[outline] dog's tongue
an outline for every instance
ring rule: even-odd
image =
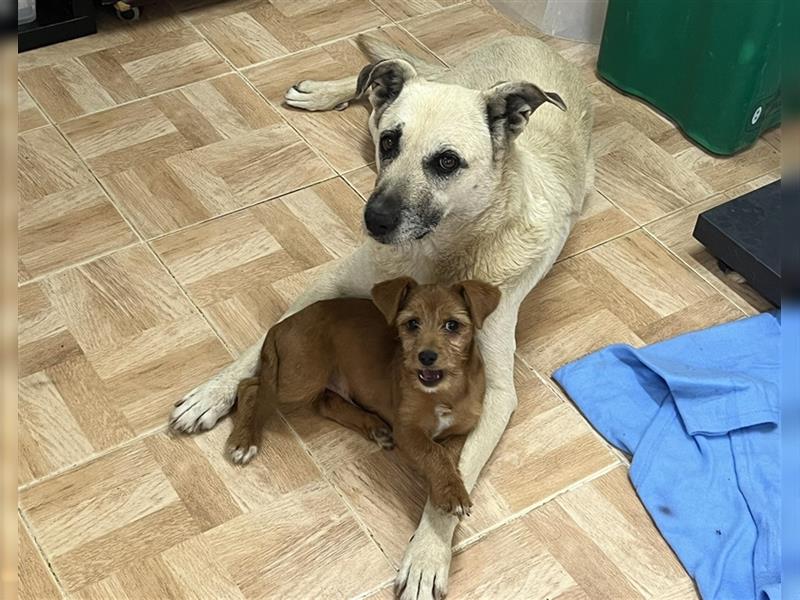
[[[443,373],[439,370],[423,369],[419,371],[420,377],[424,382],[435,382],[441,379]]]

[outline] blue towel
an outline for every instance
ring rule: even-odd
[[[637,349],[624,345],[613,345],[561,368],[553,376],[600,433],[613,445],[633,457],[629,477],[657,526],[697,585],[703,599],[780,600],[780,435],[779,431],[780,347],[780,316],[763,314]]]

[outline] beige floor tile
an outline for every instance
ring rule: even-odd
[[[521,368],[515,381],[520,405],[485,471],[483,477],[503,499],[513,514],[532,506],[617,462],[608,448],[590,428],[570,403],[563,401],[530,371]],[[526,473],[522,479],[519,473]]]
[[[394,600],[395,597],[393,591],[393,582],[390,582],[385,586],[371,594],[367,596],[367,600]]]
[[[127,598],[164,597],[154,590],[169,590],[168,597],[190,598],[210,597],[199,593],[198,586],[212,596],[225,590],[224,597],[240,597],[217,547],[211,549],[199,534],[206,531],[210,537],[223,536],[230,526],[243,534],[243,522],[255,527],[258,519],[243,520],[241,516],[281,503],[313,502],[325,490],[318,470],[281,419],[270,420],[259,456],[245,468],[232,465],[223,456],[224,442],[231,428],[228,419],[211,432],[196,437],[170,437],[162,432],[128,445],[97,460],[22,491],[20,502],[47,556],[65,586],[82,598],[100,598],[116,589],[127,590]],[[245,552],[249,545],[233,545]],[[203,573],[203,582],[194,581]]]
[[[518,353],[540,373],[548,375],[565,363],[611,343],[625,343],[637,346],[660,339],[659,334],[668,336],[740,318],[742,314],[731,302],[718,302],[718,292],[643,231],[637,231],[557,264],[550,274],[533,290],[521,307],[517,333]]]
[[[224,455],[224,447],[232,427],[231,419],[225,419],[208,433],[174,441],[163,433],[147,440],[148,447],[200,528],[206,532],[242,514],[256,511],[287,496],[303,497],[309,487],[317,486],[322,479],[319,470],[297,438],[280,417],[269,418],[265,427],[263,441],[258,454],[246,467],[232,465]],[[198,487],[193,472],[208,480]]]
[[[456,598],[472,599],[495,598],[534,598],[538,599],[577,598],[589,598],[569,574],[548,551],[531,531],[525,520],[506,525],[453,557],[449,582],[449,595]],[[502,557],[502,567],[498,568],[499,557]]]
[[[308,79],[331,79],[356,75],[368,62],[367,58],[357,47],[353,38],[287,57],[245,70],[244,74],[312,145],[319,150],[340,173],[358,168],[374,160],[374,149],[366,125],[369,113],[366,102],[355,102],[347,110],[311,113],[287,107],[282,104],[285,91],[297,82]],[[430,62],[437,63],[436,59],[397,26],[390,26],[381,30],[381,35],[386,36],[405,50]]]
[[[453,557],[449,583],[449,595],[460,598],[697,598],[693,584],[656,530],[629,483],[625,468],[618,468],[549,502],[520,519],[501,526]],[[371,598],[390,598],[382,590]]]
[[[71,57],[69,51],[60,57],[54,55],[39,61],[34,58],[26,59],[20,67],[20,79],[34,97],[53,120],[59,122],[109,108],[119,104],[218,75],[230,70],[229,66],[196,31],[188,27],[174,27],[179,23],[168,19],[168,24],[158,22],[166,31],[139,29],[137,25],[128,31],[113,29],[111,35],[116,36],[118,31],[131,40]]]
[[[631,231],[637,228],[637,224],[621,210],[612,204],[597,191],[593,191],[586,199],[580,216],[568,238],[560,256],[559,260],[569,257]]]
[[[599,44],[584,43],[557,37],[546,36],[543,39],[552,46],[563,56],[571,62],[579,66],[584,75],[584,78],[587,84],[592,84],[599,81],[596,69],[597,58],[599,53]]]
[[[474,512],[459,525],[454,541],[455,545],[476,535],[531,506],[614,464],[616,460],[602,441],[593,433],[571,405],[561,400],[528,369],[518,364],[516,383],[519,405],[510,425],[472,494]],[[367,447],[356,454],[352,449],[342,450],[344,443],[323,445],[309,424],[299,431],[315,457],[330,470],[332,478],[383,550],[395,564],[399,564],[409,537],[413,534],[427,496],[422,482],[405,464],[397,452],[383,452]],[[345,432],[353,438],[357,434]]]
[[[202,536],[195,536],[170,548],[159,555],[148,557],[124,567],[108,577],[89,585],[70,595],[69,600],[139,600],[163,598],[178,600],[203,600],[209,598],[232,600],[246,600],[240,590],[214,556]]]
[[[628,480],[626,469],[621,467],[542,506],[523,520],[533,534],[585,593],[587,598],[698,598],[693,584],[653,524]]]
[[[17,88],[18,118],[18,133],[23,133],[28,130],[49,124],[47,120],[31,97],[19,82]]]
[[[198,527],[180,501],[177,495],[141,442],[136,442],[88,464],[25,490],[20,495],[20,503],[43,550],[59,579],[67,591],[74,591],[104,578],[106,574],[156,554],[199,533]]]
[[[96,34],[75,39],[18,54],[18,65],[20,73],[38,67],[49,66],[72,59],[125,45],[135,41],[140,41],[164,36],[175,30],[185,27],[185,23],[181,20],[167,2],[155,2],[146,11],[142,11],[140,20],[133,23],[120,20],[110,11],[100,10],[96,11],[97,29]]]
[[[230,357],[209,327],[182,294],[175,282],[147,249],[139,245],[21,287],[19,295],[20,415],[20,480],[23,484],[85,459],[93,453],[112,447],[163,423],[170,405],[188,390],[223,366]]]
[[[328,486],[306,489],[303,493],[264,505],[258,510],[235,519],[206,533],[205,538],[213,553],[224,566],[247,598],[339,598],[350,597],[375,587],[393,575],[390,566],[376,545],[361,529],[340,499]]]
[[[316,413],[310,405],[281,405],[281,412],[290,426],[302,439],[305,446],[311,454],[316,464],[326,472],[331,472],[343,466],[374,454],[381,454],[381,450],[377,444],[334,422],[323,418]],[[379,462],[383,460],[376,457]]]
[[[361,239],[363,200],[342,180],[337,178],[198,226],[161,238],[152,246],[192,299],[207,315],[228,345],[236,352],[248,347],[282,314],[294,298],[293,294],[284,295],[280,282],[352,251]]]
[[[596,173],[595,184],[596,190],[629,215],[640,224],[650,221],[695,202],[705,199],[714,194],[711,186],[691,168],[685,166],[648,137],[633,125],[625,121],[596,131],[593,140],[596,157]]]
[[[765,140],[778,151],[781,152],[781,139],[782,141],[781,128],[777,127],[767,132],[761,137]]]
[[[18,139],[18,171],[19,213],[18,217],[20,280],[38,277],[51,271],[66,267],[135,242],[137,237],[110,202],[82,162],[53,127],[45,127],[23,134]]]
[[[37,549],[26,528],[21,519],[17,519],[18,548],[17,595],[18,600],[56,600],[62,597],[57,585],[47,565]]]
[[[670,193],[683,198],[689,204],[708,198],[712,193],[721,192],[765,174],[777,175],[780,167],[779,129],[769,132],[752,147],[731,157],[716,156],[705,151],[683,134],[670,119],[638,98],[621,93],[605,82],[597,81],[589,86],[595,102],[593,147],[599,156],[611,155],[598,161],[598,179],[602,178],[601,171],[615,178],[619,175],[611,163],[611,157],[618,157],[632,163],[632,167],[625,166],[620,168],[622,175],[629,169],[646,172],[645,177],[657,181],[670,191],[644,188],[655,199],[639,208],[631,205],[630,212],[635,215],[642,213],[643,218],[652,218],[655,213],[649,203],[659,204],[663,211],[678,205],[675,198],[669,199]],[[680,193],[680,186],[670,185],[667,181],[678,182],[688,172],[696,179]],[[660,175],[656,175],[641,164],[645,161],[659,165]],[[631,152],[627,155],[619,155],[619,149],[627,145]],[[643,139],[648,138],[664,152],[653,151],[653,146]],[[639,161],[631,161],[630,156],[639,152],[643,153]]]
[[[185,14],[212,43],[238,68],[275,58],[389,23],[389,19],[368,0],[338,0],[319,2],[314,0],[302,2],[281,0],[270,2],[226,2],[212,10],[188,10]]]
[[[343,176],[348,182],[365,200],[368,199],[375,186],[377,176],[375,164],[374,163],[347,173]]]
[[[227,75],[66,123],[63,127],[67,137],[106,187],[117,205],[145,237],[152,237],[283,194],[328,177],[333,173],[299,137],[238,75]]]
[[[627,123],[650,139],[659,142],[668,134],[677,133],[677,137],[683,139],[679,132],[669,120],[651,107],[645,102],[633,96],[626,95],[604,81],[598,81],[589,85],[594,103],[594,124],[595,130],[602,129],[622,123]],[[599,144],[593,140],[593,144],[596,150],[602,152],[599,148]],[[686,148],[690,144],[687,140],[680,148]],[[670,138],[672,144],[677,145],[677,141]],[[665,148],[670,154],[674,153]]]
[[[463,2],[463,0],[373,0],[374,4],[382,10],[394,20],[398,21],[418,16],[442,9]]]
[[[781,157],[780,152],[764,140],[759,139],[754,146],[731,157],[721,157],[710,154],[694,146],[676,155],[676,160],[685,168],[689,169],[703,179],[714,192],[721,192],[764,175],[769,175],[775,178],[780,177]]]
[[[402,22],[402,26],[439,57],[449,64],[457,63],[479,46],[489,41],[511,35],[537,35],[535,31],[513,22],[492,9],[490,5],[479,5],[468,3],[459,5],[428,15],[419,16]]]
[[[753,314],[771,309],[772,305],[747,284],[739,283],[731,277],[723,274],[718,265],[718,261],[692,235],[699,214],[713,207],[770,183],[776,179],[776,175],[769,174],[698,203],[648,225],[646,229],[654,235],[682,260],[695,270],[718,290],[748,314]]]

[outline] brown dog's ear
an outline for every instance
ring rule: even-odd
[[[409,292],[418,284],[415,280],[409,277],[400,277],[398,278],[386,281],[376,284],[372,289],[371,293],[374,303],[384,316],[389,324],[393,324]]]
[[[454,285],[454,287],[463,297],[475,327],[479,329],[482,327],[485,320],[498,306],[501,296],[501,292],[497,287],[481,281],[473,280],[466,280]]]
[[[417,76],[417,72],[411,63],[402,59],[387,59],[367,66],[362,69],[357,79],[356,96],[360,97],[371,89],[369,98],[373,108],[378,109],[392,102],[402,91],[405,82]]]

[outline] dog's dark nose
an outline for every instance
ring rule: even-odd
[[[379,237],[384,236],[394,231],[400,223],[401,216],[400,203],[399,199],[394,196],[381,194],[376,191],[369,199],[366,206],[364,214],[364,219],[365,225],[369,233],[373,236]]]
[[[418,356],[420,363],[425,366],[429,366],[433,365],[438,357],[437,353],[433,351],[429,350],[425,350],[420,352]]]

